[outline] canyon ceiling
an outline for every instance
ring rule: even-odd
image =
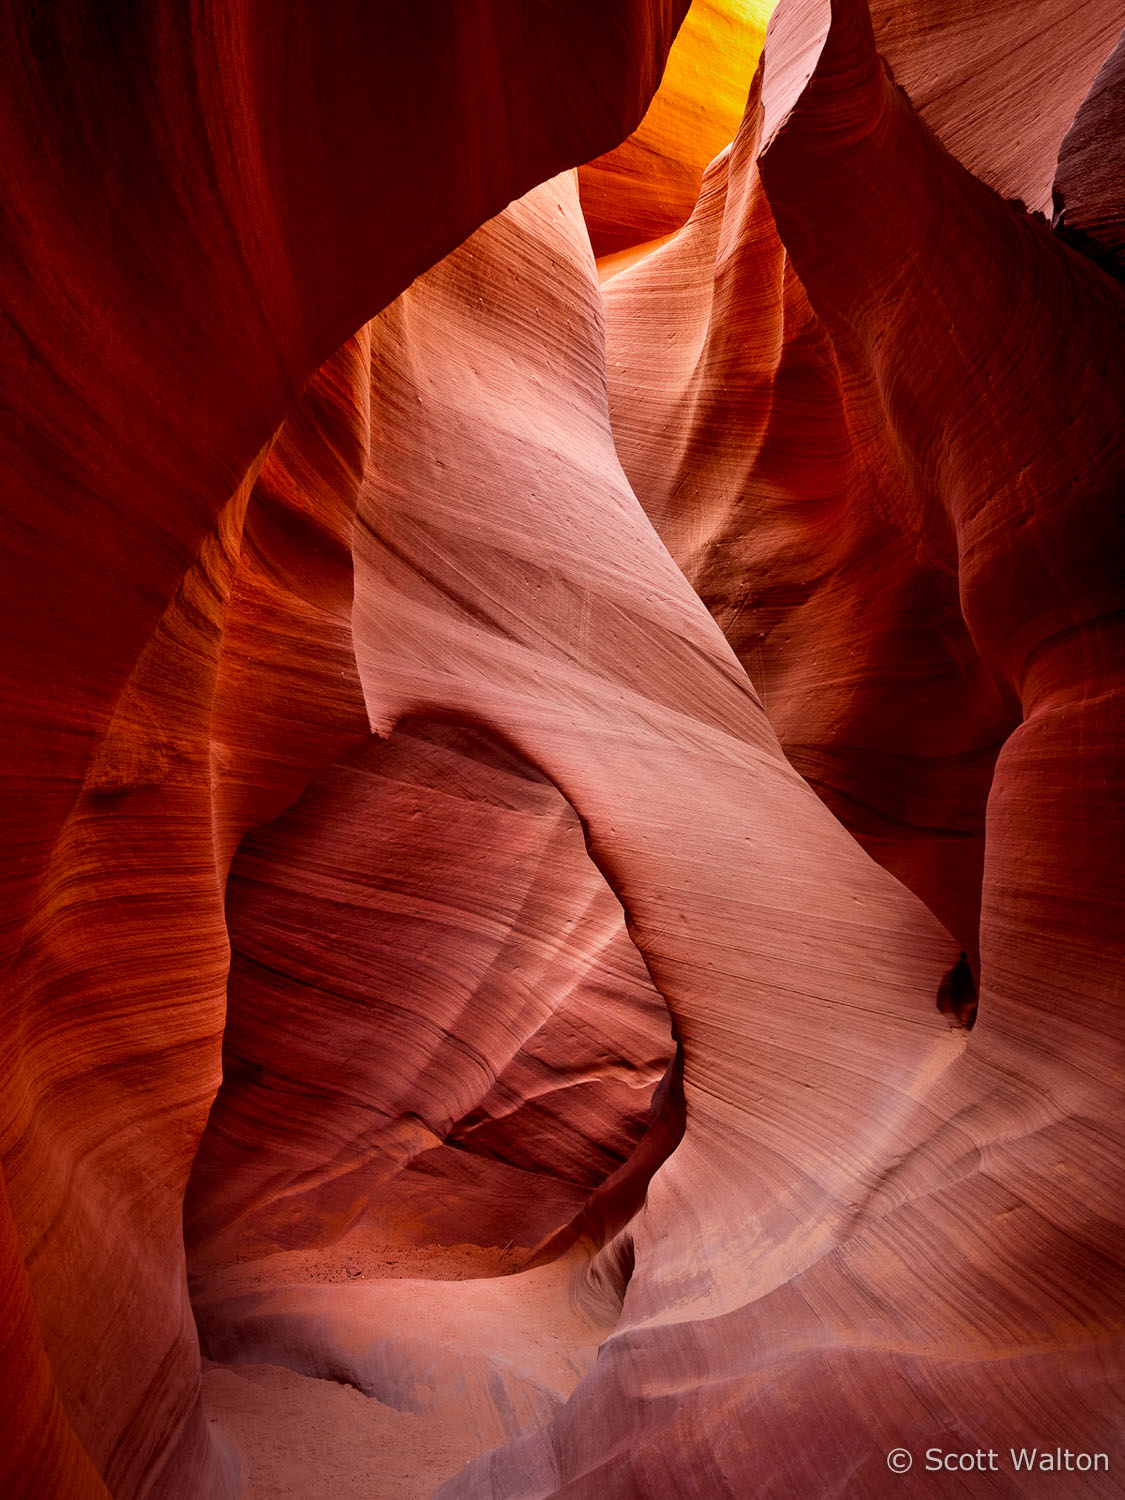
[[[16,0],[0,14],[3,566],[0,1118],[0,1495],[17,1500],[870,1500],[1119,1494],[1125,1463],[1125,1050],[1125,14],[1109,0],[447,0],[395,5],[376,0]],[[1006,1456],[1026,1448],[1107,1460],[1055,1464],[1034,1490]],[[1003,1453],[997,1466],[928,1466],[924,1454]]]

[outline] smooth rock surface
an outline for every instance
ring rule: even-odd
[[[773,0],[694,0],[672,47],[659,89],[637,130],[616,149],[580,167],[580,202],[597,258],[614,258],[673,233],[688,219],[698,198],[704,167],[734,136],[744,109],[748,85],[760,52]]]
[[[1023,1496],[1022,1476],[926,1471],[922,1452],[1042,1446],[1119,1455],[1122,1371],[1123,547],[1125,291],[1106,268],[1120,214],[1113,161],[1086,148],[1113,135],[1119,6],[951,0],[779,0],[753,84],[751,32],[723,52],[721,99],[690,128],[720,10],[702,3],[683,37],[689,82],[654,112],[659,169],[623,170],[617,222],[625,259],[598,267],[579,164],[615,151],[642,120],[686,5],[679,0],[437,6],[93,7],[73,2],[5,14],[3,337],[3,1027],[0,1033],[0,1493],[33,1500],[319,1500],[320,1495],[496,1500]],[[688,183],[738,94],[750,104],[688,222]],[[1103,1472],[1049,1474],[1052,1495],[1105,1499]],[[1096,242],[1047,227],[1052,182]]]
[[[272,438],[315,372],[372,314],[516,193],[619,142],[643,116],[686,2],[651,0],[536,10],[505,0],[423,10],[368,3],[321,8],[91,6],[79,0],[57,6],[13,5],[0,23],[7,66],[0,101],[3,152],[3,480],[3,843],[0,953],[6,984],[0,1149],[12,1228],[5,1236],[6,1405],[0,1449],[0,1490],[17,1497],[192,1496],[234,1493],[234,1466],[206,1432],[199,1404],[199,1357],[185,1274],[181,1216],[187,1178],[218,1083],[229,949],[222,902],[227,862],[246,826],[279,811],[335,735],[367,734],[347,652],[350,570],[340,554],[355,458],[346,353],[326,376],[306,434],[286,438],[316,472],[264,477],[271,496],[250,520],[247,548],[261,554],[236,587],[247,507]]]

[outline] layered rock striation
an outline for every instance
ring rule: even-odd
[[[426,11],[18,7],[8,15],[5,184],[5,914],[0,1126],[5,1495],[107,1500],[441,1493],[442,1499],[966,1494],[964,1474],[925,1471],[920,1454],[1030,1446],[1117,1454],[1122,1321],[1122,521],[1125,292],[1118,277],[1120,17],[1115,5],[780,0],[764,41],[727,6],[693,6],[667,92],[646,112],[686,5],[654,1],[550,7],[481,2]],[[749,96],[735,138],[693,185],[735,95]],[[1049,1481],[1062,1496],[1104,1495],[1104,1474],[1067,1469]],[[726,28],[722,101],[708,114],[700,78]],[[1017,1495],[1023,1480],[1002,1468],[971,1493]]]

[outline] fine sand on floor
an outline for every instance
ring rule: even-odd
[[[436,1487],[479,1454],[545,1422],[592,1364],[617,1310],[597,1311],[580,1292],[588,1260],[580,1251],[535,1270],[497,1276],[507,1257],[466,1245],[428,1252],[354,1242],[331,1251],[289,1252],[227,1268],[210,1276],[198,1302],[202,1327],[224,1329],[217,1341],[226,1362],[204,1361],[204,1400],[208,1418],[240,1454],[245,1500],[429,1500]]]

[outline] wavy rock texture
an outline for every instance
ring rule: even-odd
[[[956,542],[935,490],[888,428],[877,376],[861,352],[834,339],[817,315],[780,238],[755,163],[762,139],[757,88],[738,140],[713,164],[692,223],[669,245],[605,285],[607,363],[614,434],[623,466],[656,529],[717,621],[757,689],[788,758],[867,850],[928,903],[976,962],[987,796],[999,747],[1017,721],[1016,703],[981,662],[960,611]]]
[[[362,703],[347,680],[348,571],[339,554],[355,447],[350,432],[323,439],[328,495],[315,474],[298,475],[298,500],[264,469],[268,498],[246,536],[260,558],[235,588],[245,512],[270,437],[315,369],[369,316],[517,192],[618,142],[644,114],[684,4],[575,5],[530,16],[522,4],[482,3],[416,13],[370,4],[314,9],[16,6],[5,11],[3,343],[5,547],[3,954],[6,984],[0,1150],[12,1220],[4,1283],[9,1439],[0,1443],[0,1490],[19,1496],[228,1494],[234,1470],[206,1431],[200,1410],[198,1350],[184,1272],[181,1217],[186,1179],[217,1085],[229,950],[221,902],[226,859],[244,828],[297,795],[304,765],[362,726]],[[344,355],[321,398],[327,409],[352,401]],[[387,165],[370,171],[372,141]]]
[[[1120,124],[1125,104],[1125,31],[1098,74],[1061,145],[1053,187],[1054,223],[1119,275],[1125,267],[1125,153]]]
[[[1035,1445],[1117,1453],[1122,1335],[1122,517],[1125,293],[1102,266],[1030,214],[1061,194],[1063,226],[1111,247],[1121,208],[1098,142],[1116,105],[1115,5],[780,0],[753,89],[732,64],[721,95],[751,99],[686,228],[599,288],[592,174],[553,176],[625,139],[650,100],[684,5],[479,3],[437,8],[19,8],[6,15],[4,353],[6,834],[1,1226],[4,1382],[0,1490],[24,1500],[423,1497],[887,1496],[1027,1493],[1017,1476],[888,1472],[886,1451]],[[652,238],[649,210],[709,136],[682,128],[694,82],[652,117],[666,165],[626,173],[619,218],[631,245]],[[1052,1473],[1058,1495],[1105,1495],[1105,1474]],[[704,5],[683,41],[687,58],[720,23]]]
[[[1117,1097],[1120,1062],[1120,512],[1112,500],[1122,475],[1121,289],[992,194],[947,155],[882,68],[864,5],[835,3],[798,52],[811,75],[796,92],[791,49],[771,78],[772,32],[764,56],[765,127],[754,116],[726,165],[735,195],[718,168],[711,189],[729,205],[715,244],[715,203],[671,246],[608,287],[615,417],[626,464],[641,452],[676,548],[694,564],[740,498],[756,557],[781,556],[794,502],[768,476],[816,426],[793,420],[789,393],[839,424],[806,460],[838,522],[831,541],[846,557],[850,530],[864,559],[864,503],[845,487],[853,455],[880,465],[919,568],[940,579],[942,550],[954,566],[975,663],[960,628],[943,647],[964,662],[960,693],[993,677],[1019,698],[1022,722],[1002,748],[988,799],[981,935],[982,1020],[963,1055],[917,1081],[881,1173],[835,1223],[830,1196],[803,1217],[801,1241],[780,1247],[770,1280],[749,1287],[731,1275],[708,1297],[706,1335],[651,1266],[645,1231],[692,1140],[692,1053],[687,1053],[688,1130],[684,1145],[654,1182],[634,1236],[638,1257],[617,1331],[553,1428],[494,1455],[441,1494],[788,1493],[851,1494],[962,1492],[961,1478],[888,1476],[883,1455],[893,1447],[985,1448],[1038,1422],[1077,1447],[1113,1449],[1122,1313],[1120,1189],[1105,1176],[1120,1150]],[[775,314],[762,339],[780,377],[746,423],[770,424],[744,497],[706,419],[729,373],[753,399],[758,341],[717,355],[707,302],[736,307],[738,249],[749,243],[776,275],[755,306]],[[698,279],[664,338],[671,375],[632,387],[612,355],[654,338],[639,319],[644,283],[677,259],[696,266],[711,253],[715,280]],[[806,598],[766,600],[765,609],[806,615],[821,652],[851,653],[845,585],[830,577]],[[801,661],[784,684],[781,711],[817,715],[818,673]],[[712,463],[698,512],[674,491],[690,444]],[[781,258],[750,167],[763,128],[762,183],[785,254]],[[932,508],[932,557],[917,544],[919,490]],[[873,573],[869,589],[904,587],[903,566]],[[795,49],[798,15],[781,9],[776,30]],[[1070,1493],[1096,1493],[1095,1483],[1075,1473],[1059,1480]],[[877,620],[870,631],[871,673],[884,670]],[[743,1250],[752,1265],[764,1236],[753,1220]],[[867,421],[840,432],[840,414],[867,407]],[[980,265],[1008,267],[1001,283],[981,278]],[[780,642],[763,674],[785,672]],[[796,490],[806,505],[821,499],[818,485]],[[647,434],[644,397],[658,393]],[[911,484],[894,483],[904,455]]]
[[[695,0],[675,40],[659,90],[637,130],[613,151],[582,166],[579,175],[582,208],[595,254],[613,265],[635,248],[668,236],[684,224],[695,206],[705,166],[734,136],[744,111],[748,84],[760,51],[773,0]]]
[[[582,818],[589,850],[629,913],[632,935],[669,1006],[683,1045],[687,1125],[683,1142],[650,1186],[646,1210],[595,1273],[620,1289],[625,1264],[635,1259],[620,1326],[564,1414],[564,1453],[578,1464],[617,1427],[626,1442],[632,1397],[616,1383],[650,1328],[731,1314],[829,1247],[883,1173],[888,1140],[920,1143],[935,1125],[916,1094],[949,1066],[964,1045],[938,1014],[934,999],[957,948],[921,905],[859,850],[785,761],[753,691],[722,636],[647,524],[617,464],[602,384],[600,312],[594,269],[572,191],[563,183],[529,196],[420,281],[371,326],[382,437],[357,517],[356,654],[374,722],[441,710],[492,725],[557,784]],[[677,1340],[655,1336],[654,1361],[682,1361]],[[526,300],[517,306],[501,291],[518,265]],[[460,352],[472,337],[476,358],[473,380],[461,379]],[[464,1493],[483,1491],[505,1468],[464,1480]],[[426,438],[407,449],[399,437],[405,422]],[[521,404],[510,403],[511,368],[521,373]],[[669,1493],[688,1481],[672,1467]]]
[[[388,743],[368,742],[315,783],[285,815],[244,842],[231,874],[226,904],[232,954],[221,1088],[196,1163],[186,1211],[190,1242],[224,1236],[226,1261],[266,1247],[290,1250],[334,1241],[364,1218],[405,1235],[413,1201],[412,1240],[532,1248],[576,1215],[591,1191],[629,1158],[647,1123],[649,1102],[672,1054],[666,1010],[626,933],[619,904],[586,856],[576,818],[549,783],[487,736],[458,726],[420,725],[398,729]],[[232,1225],[249,1214],[255,1221],[232,1244]],[[388,1183],[401,1172],[421,1181]]]
[[[1121,29],[1120,8],[1111,0],[1085,0],[1067,8],[1042,0],[870,0],[870,12],[879,51],[924,121],[961,164],[1003,195],[1020,199],[1033,212],[1050,210],[1051,186],[1061,141]],[[765,94],[766,113],[778,120],[792,106],[814,69],[836,9],[826,0],[786,0],[771,18],[771,66]]]

